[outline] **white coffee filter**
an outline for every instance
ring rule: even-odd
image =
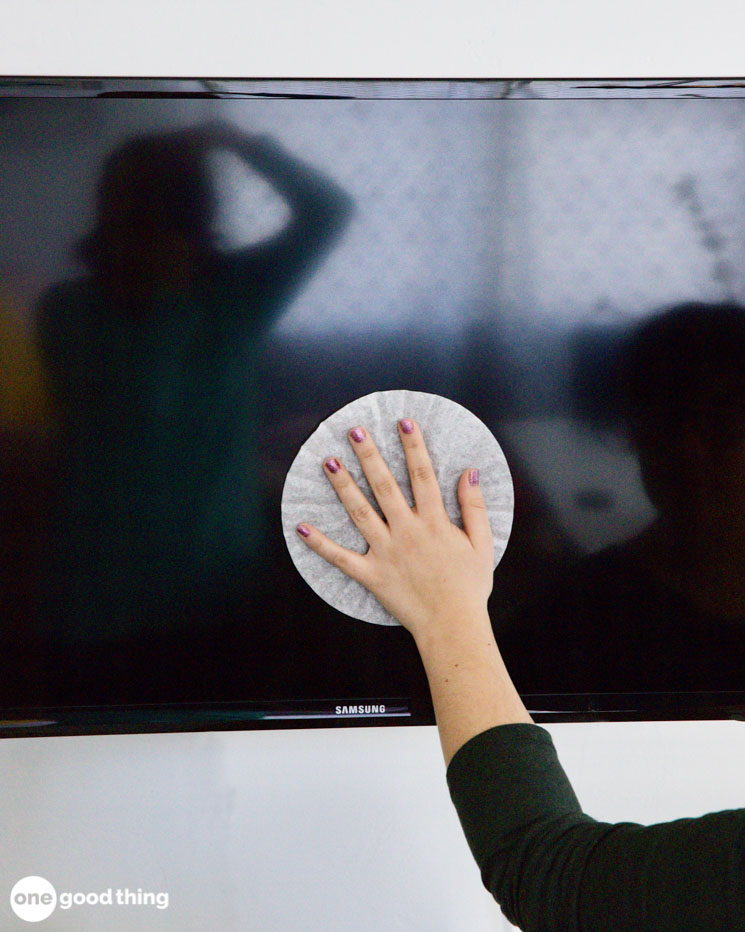
[[[299,537],[295,527],[303,522],[312,524],[341,546],[364,554],[369,546],[347,513],[323,469],[323,462],[332,455],[342,462],[376,510],[381,512],[347,436],[350,429],[362,425],[373,439],[410,505],[414,503],[397,423],[403,417],[413,418],[421,429],[442,493],[445,508],[453,524],[463,527],[457,493],[458,480],[466,468],[478,468],[494,542],[494,568],[505,551],[512,526],[514,502],[512,478],[500,445],[484,423],[460,404],[439,395],[406,390],[375,392],[354,400],[327,417],[301,447],[288,472],[283,489],[281,511],[284,536],[296,568],[314,592],[334,608],[357,619],[381,625],[399,625],[370,592],[311,550]]]

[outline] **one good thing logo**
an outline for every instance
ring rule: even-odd
[[[56,907],[62,910],[84,906],[153,906],[160,910],[168,908],[170,895],[166,892],[153,892],[145,891],[140,888],[110,888],[96,892],[68,891],[57,893],[53,885],[43,877],[32,875],[23,878],[16,883],[11,891],[10,898],[11,907],[18,917],[28,922],[39,922],[49,917]]]
[[[10,898],[11,907],[18,917],[28,922],[39,922],[49,917],[57,905],[57,894],[52,884],[43,877],[31,875],[23,878],[16,883],[11,891]]]

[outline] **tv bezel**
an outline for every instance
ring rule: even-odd
[[[745,78],[680,78],[658,79],[603,77],[591,79],[431,78],[403,79],[337,78],[105,77],[9,76],[0,77],[0,98],[51,97],[153,99],[255,99],[280,98],[456,100],[467,99],[505,100],[528,99],[745,99]],[[0,738],[181,732],[347,727],[386,727],[434,724],[434,717],[409,712],[395,717],[266,717],[270,708],[289,708],[302,702],[182,703],[21,707],[0,709]],[[536,723],[550,723],[724,719],[745,721],[745,691],[735,691],[521,694],[528,710]],[[358,697],[357,702],[372,701],[367,697]],[[323,704],[319,699],[304,705]]]

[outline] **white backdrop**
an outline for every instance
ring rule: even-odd
[[[35,873],[51,881],[58,892],[99,892],[111,888],[169,893],[169,908],[83,906],[57,911],[38,927],[73,932],[206,932],[215,928],[228,932],[489,932],[510,928],[482,884],[449,798],[437,733],[433,727],[416,727],[31,739],[0,741],[0,830],[5,843],[0,848],[0,929],[29,928],[10,911],[8,891],[22,877]],[[558,724],[549,727],[584,810],[599,820],[651,823],[745,805],[745,724],[738,722]]]

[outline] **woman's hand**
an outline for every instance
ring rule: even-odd
[[[486,604],[493,585],[493,539],[476,468],[464,471],[458,486],[464,531],[452,524],[445,510],[442,495],[419,427],[408,418],[398,423],[416,507],[411,509],[369,434],[361,426],[350,431],[349,439],[386,520],[381,519],[340,461],[331,458],[322,467],[352,519],[370,546],[365,555],[340,547],[312,525],[300,524],[297,531],[314,551],[372,592],[383,606],[409,630],[419,645],[453,626],[466,630],[475,623],[488,626]]]

